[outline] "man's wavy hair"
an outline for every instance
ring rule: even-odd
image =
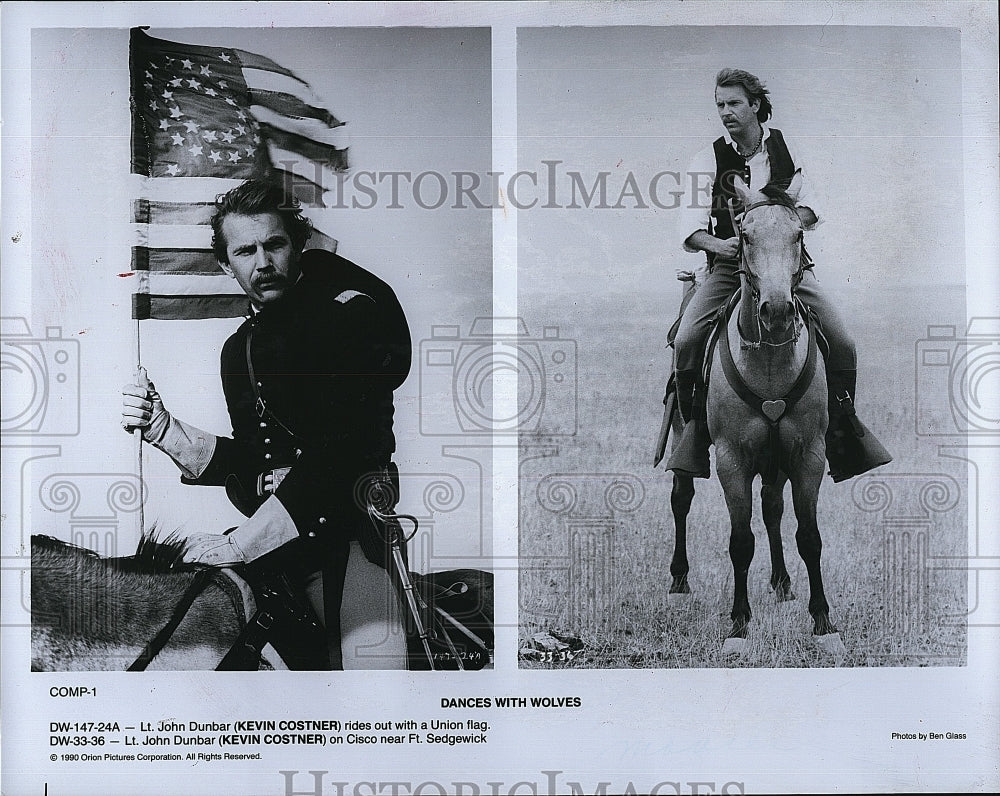
[[[216,197],[214,214],[211,221],[213,253],[218,262],[228,263],[227,244],[222,228],[223,221],[229,215],[254,215],[272,213],[278,215],[295,251],[300,254],[312,233],[312,223],[302,215],[298,200],[284,190],[280,184],[263,179],[250,179],[226,193]]]
[[[729,86],[739,86],[743,88],[751,103],[755,100],[760,100],[760,105],[756,115],[759,122],[764,123],[772,116],[773,107],[769,99],[769,91],[757,76],[743,70],[731,68],[725,68],[718,73],[716,79],[716,87]]]

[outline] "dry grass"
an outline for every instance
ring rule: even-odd
[[[669,507],[670,474],[650,468],[655,415],[649,412],[646,436],[622,437],[585,424],[572,442],[540,438],[522,440],[520,535],[521,638],[549,628],[579,636],[587,646],[570,661],[547,664],[522,661],[522,667],[592,668],[894,666],[965,665],[966,572],[933,570],[933,557],[963,555],[967,549],[966,509],[962,500],[950,511],[931,516],[926,528],[911,527],[911,537],[902,541],[880,515],[863,512],[852,500],[853,482],[836,485],[826,478],[820,492],[819,524],[824,544],[822,567],[831,616],[848,650],[839,661],[820,651],[811,636],[806,571],[794,543],[795,522],[786,485],[786,508],[782,526],[786,560],[796,599],[779,605],[769,587],[770,561],[758,500],[754,515],[756,550],[748,581],[753,615],[746,653],[737,659],[722,656],[722,643],[729,626],[733,575],[728,553],[729,517],[718,481],[699,481],[689,521],[690,596],[668,597],[669,563],[673,547],[673,525]],[[905,465],[925,455],[906,409],[868,406],[864,417],[896,454],[893,472],[922,472]],[[568,472],[579,501],[572,511],[557,514],[539,503],[536,490],[545,475]],[[645,497],[634,512],[611,512],[602,502],[603,488],[616,475],[641,482]],[[613,417],[611,401],[593,396],[590,416]],[[560,444],[555,458],[531,459],[533,449],[546,443]],[[574,557],[574,536],[590,556]],[[910,558],[899,559],[889,554],[894,545]],[[927,559],[920,558],[918,542],[926,544]],[[894,440],[880,430],[900,429]],[[964,470],[953,476],[964,485]]]

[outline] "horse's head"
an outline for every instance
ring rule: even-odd
[[[784,342],[794,337],[796,325],[793,293],[803,274],[803,226],[794,205],[801,186],[801,174],[796,172],[787,190],[768,185],[761,191],[752,191],[738,176],[734,181],[734,188],[745,209],[739,227],[741,266],[744,277],[744,288],[748,287],[755,302],[762,334],[774,342]]]

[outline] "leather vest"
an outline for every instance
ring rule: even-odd
[[[716,176],[712,188],[711,233],[722,240],[736,236],[727,202],[733,200],[736,213],[740,211],[741,203],[733,188],[735,178],[744,176],[746,165],[746,159],[737,153],[724,137],[720,137],[713,144],[716,163]],[[794,174],[795,168],[782,134],[778,129],[770,128],[765,144],[770,165],[770,184],[786,189],[789,185]]]

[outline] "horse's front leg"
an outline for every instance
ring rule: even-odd
[[[822,463],[817,467],[802,467],[792,478],[792,489],[793,505],[797,520],[796,544],[807,569],[810,589],[809,611],[814,621],[813,635],[822,636],[838,632],[829,618],[829,606],[825,596],[821,570],[821,559],[822,543],[817,521],[817,502],[818,492],[824,469]]]
[[[686,594],[691,592],[688,580],[689,566],[687,556],[686,542],[687,530],[687,519],[695,492],[694,478],[674,473],[671,495],[671,506],[675,528],[675,545],[670,567],[672,582],[669,590],[670,594]]]
[[[736,451],[727,450],[726,446],[717,445],[717,471],[724,490],[731,523],[729,551],[734,573],[734,601],[731,613],[732,625],[724,651],[742,652],[751,613],[748,597],[748,572],[754,553],[755,540],[751,528],[753,471],[740,458]],[[729,643],[737,638],[741,643]]]
[[[768,536],[771,562],[771,574],[770,583],[778,602],[796,599],[791,587],[791,580],[785,563],[781,533],[781,523],[784,505],[783,491],[787,478],[784,473],[779,473],[778,479],[774,485],[762,484],[761,491],[762,513]]]

